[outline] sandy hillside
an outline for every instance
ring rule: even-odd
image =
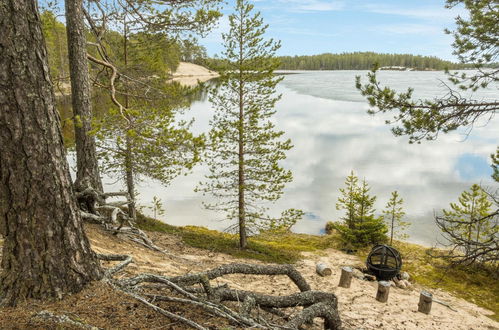
[[[181,61],[177,69],[173,74],[173,81],[176,81],[183,85],[188,86],[195,86],[200,82],[204,82],[219,76],[216,72],[210,70],[202,66],[191,63]]]
[[[375,300],[377,283],[365,281],[354,278],[350,289],[338,288],[341,266],[354,266],[362,264],[358,258],[332,249],[317,253],[306,253],[304,259],[295,265],[309,283],[313,289],[336,293],[339,300],[339,310],[345,329],[443,329],[499,329],[499,324],[486,316],[491,312],[444,292],[433,291],[434,297],[451,305],[457,312],[434,302],[430,316],[417,312],[417,307],[421,286],[408,290],[391,287],[388,303],[380,303]],[[90,324],[106,329],[120,327],[139,329],[161,328],[170,329],[183,329],[183,325],[170,321],[126,297],[119,296],[115,293],[107,294],[100,284],[95,284],[78,295],[70,296],[69,300],[50,304],[37,302],[12,310],[0,309],[0,329],[24,329],[24,327],[4,327],[7,323],[29,325],[31,329],[53,329],[40,321],[33,322],[33,317],[38,311],[45,309],[77,316]],[[95,225],[87,225],[86,230],[94,250],[99,253],[131,254],[135,261],[116,276],[127,277],[137,273],[154,273],[164,275],[177,275],[206,270],[222,264],[234,262],[259,263],[255,261],[237,259],[227,255],[194,248],[187,246],[176,236],[157,233],[148,233],[149,237],[167,253],[151,251],[140,245],[111,235]],[[229,275],[216,280],[217,284],[228,283],[232,288],[251,290],[267,294],[282,295],[298,292],[297,288],[286,276]],[[213,328],[226,327],[222,320],[210,319],[211,315],[201,316],[197,311],[176,309],[178,312],[211,322]],[[328,277],[321,277],[315,274],[315,266],[316,262],[325,262],[332,268],[333,274]],[[321,321],[318,319],[311,329],[321,329]],[[88,297],[93,297],[94,301],[87,301]],[[130,316],[134,323],[130,323]]]
[[[417,308],[421,287],[408,289],[391,288],[389,300],[386,304],[375,301],[377,282],[369,282],[354,278],[350,289],[338,288],[341,267],[361,265],[363,263],[356,257],[332,249],[318,253],[305,253],[305,259],[296,264],[296,268],[300,271],[310,284],[313,290],[321,290],[334,293],[338,296],[340,314],[346,329],[457,329],[499,329],[499,324],[487,317],[491,312],[441,291],[433,291],[434,297],[451,305],[457,312],[439,304],[433,303],[431,314],[427,315],[417,312]],[[170,255],[163,255],[129,243],[115,240],[111,243],[107,243],[104,234],[94,228],[89,233],[94,249],[101,253],[129,253],[134,255],[136,262],[129,269],[133,272],[152,272],[164,275],[173,275],[206,270],[225,263],[237,262],[258,263],[255,261],[237,259],[224,254],[211,252],[186,246],[177,237],[158,233],[148,233],[155,243],[169,251]],[[282,295],[297,292],[296,287],[285,276],[230,275],[219,281],[229,283],[232,288],[251,290],[267,294]],[[332,276],[320,277],[315,272],[316,262],[326,262],[333,270]]]

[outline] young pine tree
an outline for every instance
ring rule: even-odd
[[[469,191],[464,191],[459,198],[459,203],[450,203],[450,210],[443,210],[444,217],[437,219],[437,224],[444,232],[451,243],[456,245],[467,255],[473,253],[481,244],[490,240],[498,236],[497,223],[494,225],[494,217],[490,217],[492,203],[488,199],[487,193],[478,185],[474,184]]]
[[[342,195],[338,199],[336,206],[336,210],[346,210],[346,215],[342,218],[347,226],[352,230],[354,225],[355,219],[355,196],[358,189],[358,179],[353,170],[352,170],[350,174],[345,181],[345,188],[339,188]]]
[[[347,214],[343,218],[343,223],[334,223],[333,226],[340,234],[345,246],[351,248],[360,247],[380,243],[386,240],[387,228],[383,221],[382,217],[377,217],[373,214],[375,213],[374,204],[377,197],[369,195],[370,187],[364,179],[361,185],[358,184],[358,180],[353,171],[346,179],[345,183],[346,187],[339,190],[343,194],[338,199],[337,210],[345,209]]]
[[[401,221],[405,213],[403,210],[403,200],[400,196],[397,191],[393,191],[390,199],[387,203],[383,212],[385,221],[388,225],[390,229],[390,245],[392,244],[394,236],[402,240],[408,238],[408,235],[402,232],[411,224],[408,222]]]
[[[223,55],[228,68],[222,77],[221,87],[211,92],[210,99],[215,109],[215,115],[211,122],[212,129],[209,135],[209,145],[206,157],[210,172],[206,182],[200,184],[197,190],[212,194],[218,201],[214,203],[204,205],[209,209],[225,212],[228,220],[237,221],[241,249],[247,247],[247,234],[249,230],[289,228],[301,217],[303,211],[292,209],[284,211],[279,219],[272,219],[266,215],[267,208],[260,206],[263,201],[271,202],[280,198],[285,184],[292,180],[291,172],[282,168],[278,163],[286,157],[285,152],[292,148],[290,140],[281,140],[284,132],[276,130],[271,119],[275,112],[274,107],[280,96],[275,96],[275,87],[281,79],[274,76],[273,72],[280,65],[274,55],[280,44],[271,40],[264,40],[263,36],[267,27],[258,13],[252,14],[253,5],[244,0],[237,0],[235,13],[229,16],[230,31],[223,35],[225,48]]]

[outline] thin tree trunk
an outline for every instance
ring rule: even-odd
[[[125,169],[127,189],[130,197],[130,201],[128,204],[128,214],[131,219],[136,219],[135,195],[134,175],[133,171],[131,145],[130,139],[127,135],[126,140],[125,163]]]
[[[129,217],[135,220],[136,218],[135,195],[134,175],[133,166],[133,158],[131,141],[129,136],[127,135],[126,139],[125,164],[125,173],[126,177],[127,189],[130,197],[130,201],[128,204],[128,213]],[[127,40],[128,34],[126,19],[126,13],[123,20],[124,32],[124,43],[123,41],[124,59],[125,71],[126,73],[128,62],[128,54],[127,52],[128,48],[128,44]],[[128,86],[126,81],[126,79],[124,83],[125,89],[125,108],[128,109],[129,107]]]
[[[91,105],[91,92],[89,78],[83,10],[83,0],[65,0],[66,14],[66,25],[71,84],[71,94],[74,118],[77,167],[77,176],[75,185],[78,189],[83,188],[89,184],[95,189],[103,192],[103,188],[100,176],[96,152],[95,138],[89,133],[91,130],[92,110]]]
[[[392,245],[394,233],[394,223],[395,219],[394,214],[395,213],[392,213],[391,226],[391,230],[390,245]],[[394,212],[394,210],[392,211]]]
[[[245,183],[244,168],[244,133],[243,135],[244,127],[243,129],[244,123],[243,122],[244,118],[243,93],[242,83],[240,80],[240,88],[239,117],[240,124],[239,133],[239,148],[238,152],[239,160],[238,159],[239,167],[238,185],[239,193],[238,197],[239,217],[239,228],[240,244],[240,248],[245,249],[247,246],[246,227],[245,200],[244,187]]]
[[[239,226],[240,248],[245,249],[247,246],[246,219],[245,206],[245,190],[244,157],[244,93],[242,72],[240,69],[239,74],[239,114],[238,159],[239,168],[238,173],[238,190]],[[240,39],[239,42],[239,55],[240,67],[241,67],[243,59],[242,59],[244,47],[244,40]],[[240,30],[240,37],[244,34]],[[241,30],[243,25],[241,21]],[[240,15],[241,19],[244,15]]]
[[[0,232],[4,237],[2,266],[3,271],[0,275],[0,304],[13,305],[27,298],[43,299],[51,297],[60,298],[67,293],[78,292],[89,282],[100,278],[103,273],[84,233],[73,191],[60,128],[59,117],[54,105],[54,96],[48,70],[47,56],[35,0],[3,0],[0,4],[0,134]]]

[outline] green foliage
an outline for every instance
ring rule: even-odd
[[[458,64],[442,60],[436,57],[423,56],[406,54],[383,54],[371,52],[355,52],[351,53],[334,54],[328,53],[318,55],[306,56],[286,56],[280,57],[281,63],[279,69],[292,70],[370,70],[376,62],[381,66],[398,66],[420,70],[434,70],[459,69],[467,67],[466,65]]]
[[[346,210],[346,215],[342,218],[345,223],[349,228],[353,228],[355,224],[356,220],[356,214],[355,216],[357,206],[355,201],[356,195],[358,188],[358,179],[352,170],[350,174],[345,181],[345,188],[340,188],[341,195],[338,199],[338,201],[336,204],[336,210]]]
[[[492,204],[486,192],[478,185],[475,184],[468,191],[464,191],[459,198],[459,203],[450,203],[450,210],[443,210],[443,217],[438,218],[437,224],[444,233],[445,237],[453,247],[463,253],[462,259],[471,257],[470,263],[485,261],[490,261],[490,257],[497,257],[497,247],[495,253],[493,250],[483,255],[473,256],[476,250],[481,248],[482,244],[489,242],[491,239],[496,240],[499,233],[497,226],[497,219],[490,217]],[[458,255],[456,258],[461,259]]]
[[[498,146],[495,154],[491,154],[492,165],[491,166],[493,170],[493,173],[492,178],[497,182],[499,182],[499,146]]]
[[[335,230],[335,223],[331,221],[328,221],[325,226],[325,233],[328,235],[332,235]]]
[[[158,197],[154,196],[152,202],[152,206],[149,206],[148,209],[150,209],[153,213],[153,218],[156,219],[159,217],[157,216],[161,216],[165,214],[165,210],[163,207],[162,201]]]
[[[345,247],[350,248],[362,247],[371,244],[378,244],[386,241],[387,228],[383,221],[383,217],[378,217],[374,215],[374,204],[376,200],[376,196],[369,196],[370,187],[364,178],[361,185],[358,184],[358,179],[352,170],[345,182],[345,188],[340,188],[341,195],[339,198],[336,206],[338,210],[346,209],[346,216],[342,218],[344,223],[333,223],[329,225],[339,232]]]
[[[171,1],[158,1],[127,1],[126,6],[121,6],[111,2],[101,3],[96,10],[91,4],[89,10],[95,22],[105,21],[109,25],[100,27],[92,26],[94,46],[93,54],[97,59],[93,67],[98,83],[109,88],[113,105],[95,124],[95,132],[99,139],[100,155],[103,161],[104,171],[126,178],[127,188],[132,200],[134,200],[134,183],[141,175],[158,180],[167,186],[174,177],[191,170],[194,165],[200,161],[200,153],[204,145],[204,136],[195,136],[189,131],[193,121],[178,119],[189,104],[188,94],[194,91],[168,81],[171,72],[177,68],[181,54],[180,44],[175,40],[184,33],[194,33],[203,34],[211,29],[220,15],[218,8],[219,0],[197,0],[185,2]],[[129,206],[131,216],[133,216],[133,202]],[[101,62],[105,62],[104,68],[113,70],[103,71]]]
[[[383,212],[385,221],[390,229],[390,245],[392,245],[394,236],[395,237],[401,240],[406,240],[409,236],[403,232],[411,223],[402,221],[402,219],[405,214],[403,210],[403,200],[400,196],[397,191],[391,193],[391,197],[387,203]]]
[[[93,122],[99,145],[99,158],[102,162],[103,172],[120,176],[128,169],[132,169],[136,176],[145,176],[160,181],[167,186],[174,177],[191,170],[194,165],[200,161],[200,153],[204,145],[204,136],[194,136],[189,130],[192,123],[182,120],[177,120],[176,116],[181,109],[167,104],[162,105],[159,101],[154,104],[142,104],[140,100],[136,103],[130,101],[129,108],[122,112],[114,107]]]
[[[210,172],[206,177],[207,181],[200,184],[196,190],[211,194],[216,198],[216,202],[205,205],[208,209],[223,211],[230,222],[236,220],[240,235],[244,241],[247,229],[254,231],[262,230],[289,229],[304,213],[300,210],[291,209],[283,212],[279,218],[273,218],[266,215],[267,208],[261,206],[261,202],[271,202],[280,198],[285,184],[293,179],[291,172],[282,168],[278,163],[286,157],[285,152],[292,147],[290,140],[281,140],[284,132],[276,130],[271,119],[275,112],[274,107],[280,96],[275,96],[276,85],[281,79],[272,74],[279,64],[274,55],[280,44],[271,40],[264,40],[263,36],[267,28],[259,14],[252,15],[253,6],[246,1],[238,0],[235,13],[229,16],[230,28],[229,32],[223,35],[225,50],[223,54],[227,69],[222,75],[220,86],[211,91],[210,99],[216,111],[211,122],[212,129],[209,134],[209,145],[205,156]]]
[[[180,42],[181,61],[189,62],[202,65],[207,57],[207,52],[205,47],[198,44],[197,39],[187,39]]]
[[[58,21],[57,20],[55,15],[52,11],[46,10],[40,14],[43,33],[45,40],[48,56],[49,71],[51,75],[51,79],[59,89],[59,83],[65,81],[69,81],[69,71],[68,54],[65,25]]]

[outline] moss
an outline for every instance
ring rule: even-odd
[[[287,232],[281,233],[266,233],[259,235],[250,237],[248,241],[248,248],[243,250],[238,247],[238,235],[211,230],[203,227],[190,226],[180,227],[175,227],[142,215],[138,215],[138,227],[144,230],[162,232],[180,236],[187,245],[212,251],[225,253],[238,258],[242,258],[253,259],[273,263],[294,263],[302,258],[299,252],[321,250],[334,246],[335,238],[331,236],[320,236],[300,234],[296,234]]]

